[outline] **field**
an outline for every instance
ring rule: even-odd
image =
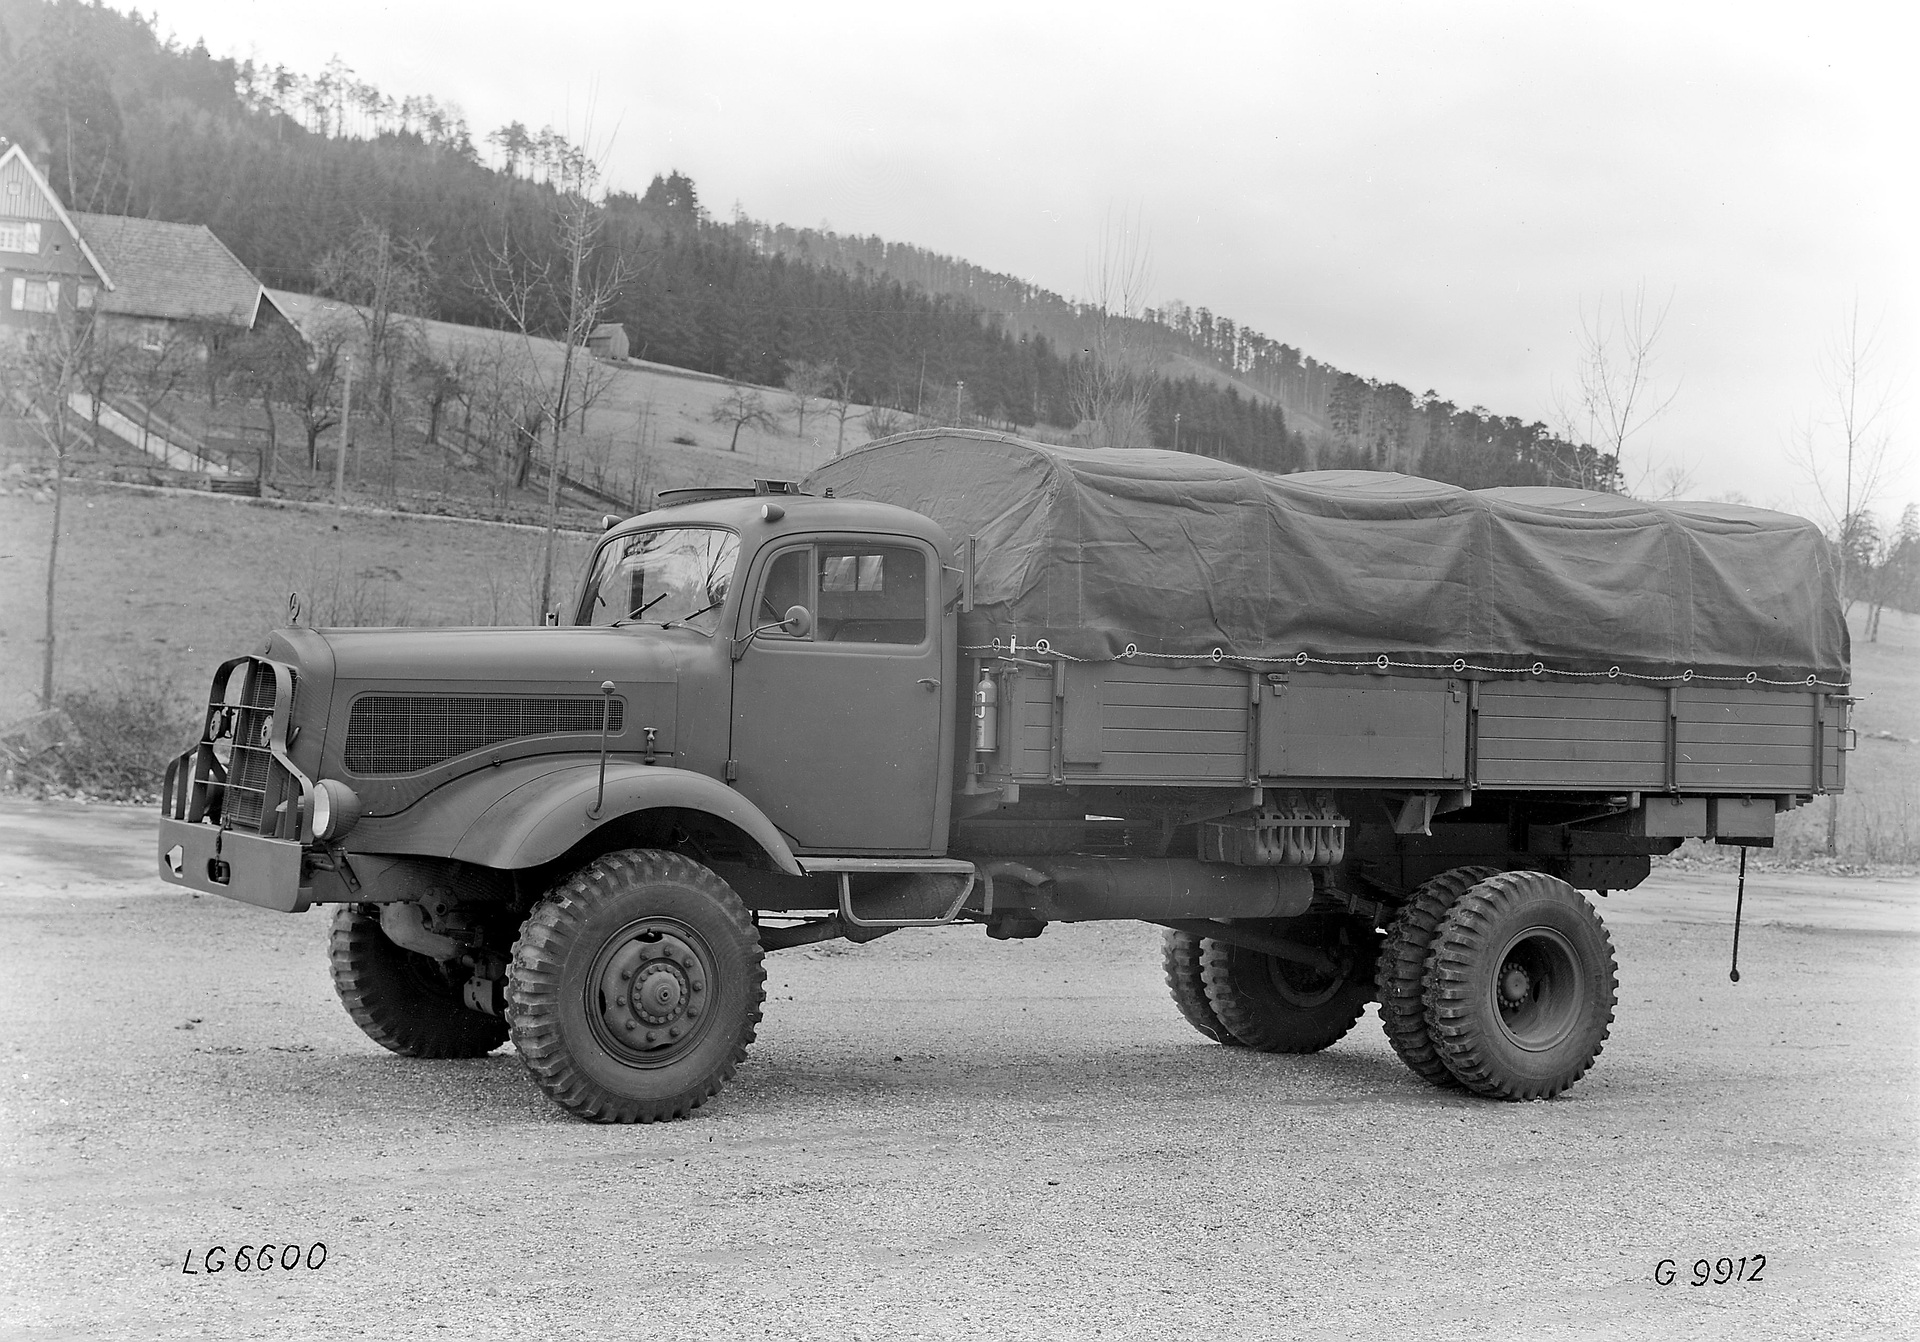
[[[56,680],[62,691],[157,681],[186,702],[203,695],[212,668],[220,659],[250,649],[286,617],[289,593],[300,592],[307,624],[533,624],[545,536],[532,528],[226,498],[196,493],[151,491],[71,481],[65,508],[57,607]],[[46,545],[52,507],[17,491],[0,500],[0,722],[10,721],[33,709],[40,681]],[[556,543],[554,591],[559,595],[575,588],[593,535],[562,531]]]

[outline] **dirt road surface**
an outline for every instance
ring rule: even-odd
[[[1913,1337],[1919,1315],[1920,881],[1765,875],[1750,887],[1739,985],[1727,981],[1732,877],[1673,873],[1603,903],[1621,961],[1619,1019],[1595,1072],[1558,1101],[1505,1106],[1427,1088],[1394,1060],[1371,1012],[1345,1041],[1313,1058],[1262,1057],[1208,1043],[1178,1019],[1159,981],[1156,931],[1135,925],[1056,927],[1034,942],[990,943],[976,928],[901,933],[862,948],[817,947],[769,956],[767,1022],[736,1084],[688,1122],[636,1129],[574,1122],[535,1091],[510,1049],[473,1062],[409,1063],[361,1037],[334,999],[324,964],[325,913],[288,917],[175,891],[152,878],[152,817],[140,810],[0,801],[0,902],[8,929],[0,996],[5,1193],[0,1218],[0,1337],[1141,1338],[1552,1337],[1772,1338]],[[1694,1262],[1724,1258],[1760,1280],[1693,1286]],[[275,1245],[272,1271],[238,1271],[238,1247]]]

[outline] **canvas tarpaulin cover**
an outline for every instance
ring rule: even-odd
[[[1053,651],[1088,660],[1147,654],[1350,662],[1377,660],[1442,669],[1459,660],[1491,668],[1564,673],[1707,676],[1835,685],[1847,682],[1848,644],[1827,544],[1813,523],[1790,515],[1727,503],[1648,503],[1602,493],[1539,487],[1474,490],[1392,473],[1329,470],[1279,476],[1180,452],[1067,448],[977,431],[927,429],[874,444],[827,463],[806,481],[809,492],[894,503],[936,519],[957,544],[976,538],[975,608],[960,618],[964,646],[1048,643]]]

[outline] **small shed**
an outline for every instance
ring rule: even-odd
[[[588,350],[596,357],[610,360],[623,361],[629,357],[629,341],[623,325],[616,323],[605,323],[594,328],[587,339]]]

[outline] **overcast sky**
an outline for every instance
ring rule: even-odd
[[[314,73],[335,53],[390,94],[427,93],[462,105],[476,138],[510,120],[552,125],[607,152],[610,184],[635,191],[670,166],[690,174],[709,209],[914,243],[1080,295],[1106,218],[1131,213],[1150,237],[1153,299],[1203,305],[1349,371],[1529,419],[1546,419],[1575,380],[1581,314],[1644,285],[1650,308],[1671,305],[1654,372],[1672,407],[1629,446],[1629,474],[1653,464],[1690,469],[1695,493],[1821,513],[1790,449],[1807,424],[1830,443],[1831,399],[1818,368],[1857,298],[1862,333],[1879,332],[1873,394],[1887,393],[1894,457],[1913,456],[1919,95],[1914,27],[1896,5],[1180,4],[687,4],[149,0],[163,34]],[[1881,497],[1885,514],[1920,496],[1920,469],[1905,468]]]

